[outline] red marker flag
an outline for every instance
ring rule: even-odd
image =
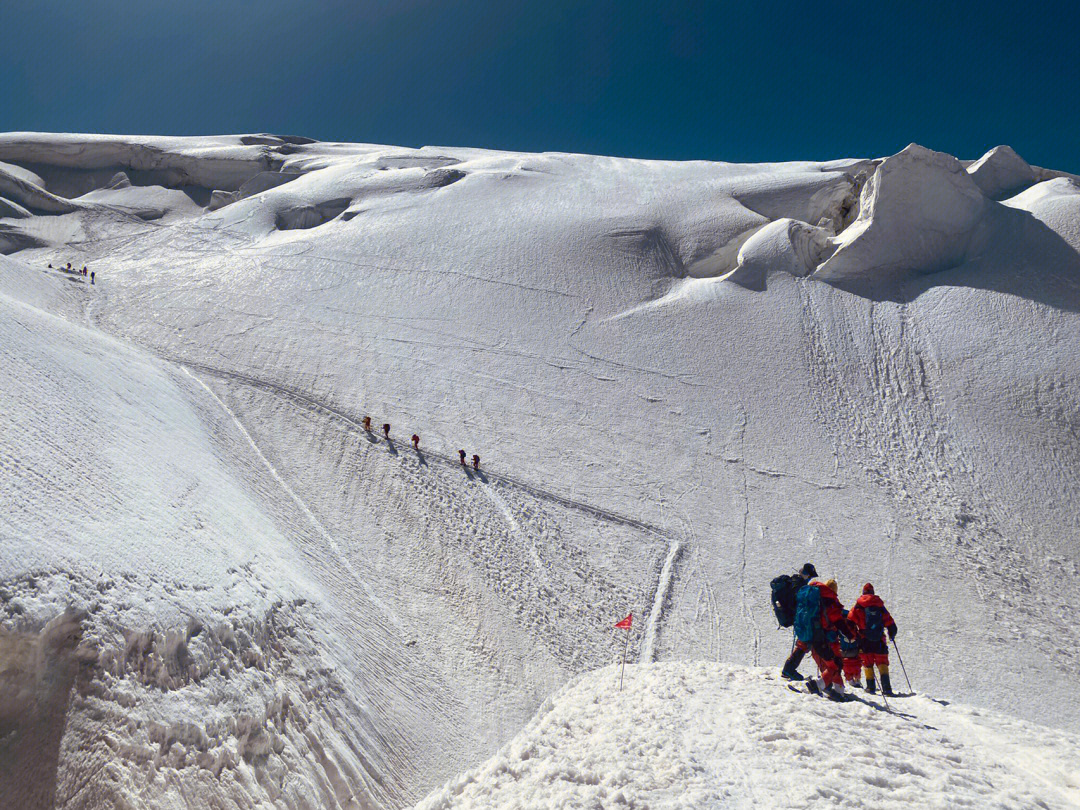
[[[623,679],[623,674],[625,667],[626,654],[628,646],[629,634],[632,624],[632,612],[613,626],[617,629],[626,629],[627,633],[624,640],[624,648],[620,670],[620,675],[619,690],[622,691]]]

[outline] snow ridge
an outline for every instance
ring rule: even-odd
[[[920,807],[1069,808],[1080,804],[1080,738],[967,707],[923,697],[894,698],[890,712],[874,697],[838,705],[804,692],[794,695],[772,671],[700,662],[672,662],[628,667],[624,692],[617,691],[618,667],[607,667],[571,683],[543,706],[526,728],[489,761],[451,781],[416,806],[416,810],[459,810],[630,807],[664,810],[668,808],[793,807],[909,808]]]

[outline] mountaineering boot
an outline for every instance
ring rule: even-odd
[[[868,693],[873,694],[876,692],[876,686],[874,678],[866,678],[866,684],[865,688]]]
[[[803,676],[797,671],[799,666],[805,655],[805,649],[793,649],[789,657],[785,662],[780,675],[787,680],[798,681],[803,680]]]
[[[891,682],[889,673],[883,671],[880,676],[882,691],[883,694],[887,696],[893,696],[893,692],[891,688]]]
[[[814,677],[809,677],[811,678],[806,679],[806,685],[809,692],[815,695],[819,695],[821,693],[821,689],[818,683],[818,679]]]
[[[835,702],[845,702],[849,699],[843,690],[842,692],[842,687],[833,686],[826,689],[825,694],[828,699]]]

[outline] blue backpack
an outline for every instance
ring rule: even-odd
[[[812,642],[816,631],[821,626],[818,620],[821,609],[821,596],[818,588],[807,584],[797,592],[796,599],[796,609],[794,623],[794,631],[798,640],[808,644]]]

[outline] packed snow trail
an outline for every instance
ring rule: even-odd
[[[605,509],[583,501],[572,499],[537,486],[520,477],[503,472],[495,472],[485,466],[479,472],[492,481],[502,481],[539,498],[551,501],[565,507],[578,510],[601,520],[651,533],[671,541],[664,530],[650,523]],[[226,370],[173,357],[162,357],[185,368],[189,367],[208,374],[255,387],[292,401],[306,408],[319,411],[344,422],[359,432],[367,433],[357,418],[300,391],[240,373]],[[456,457],[425,447],[422,452],[425,458],[431,458],[456,469],[461,465]]]
[[[664,606],[670,594],[675,561],[683,547],[681,542],[665,535],[661,530],[646,523],[560,496],[526,483],[515,477],[483,470],[483,493],[505,518],[510,530],[528,550],[539,572],[547,573],[536,551],[536,539],[523,530],[504,501],[492,487],[492,482],[498,481],[536,496],[586,513],[611,523],[643,530],[666,541],[668,545],[644,628],[639,653],[639,660],[646,663],[655,660],[657,639],[661,629]],[[337,542],[263,454],[232,410],[199,378],[190,372],[185,364],[180,367],[201,385],[226,412],[275,479],[313,524],[372,599],[400,627],[399,623],[342,554]],[[341,420],[354,429],[368,433],[356,419],[306,395],[243,375],[200,365],[201,371],[258,388]],[[422,456],[434,459],[452,468],[459,466],[449,455],[425,449]]]
[[[663,611],[671,589],[675,562],[684,544],[667,536],[657,528],[637,520],[596,508],[584,503],[567,499],[523,482],[517,478],[485,470],[482,491],[505,518],[512,532],[528,550],[539,571],[547,573],[536,551],[536,539],[523,531],[505,502],[491,486],[491,481],[500,481],[547,500],[577,509],[610,522],[644,530],[666,540],[668,546],[644,628],[638,657],[641,662],[655,661],[657,639],[661,629]],[[275,479],[337,553],[340,559],[363,586],[371,599],[400,627],[399,623],[342,554],[337,542],[267,459],[233,412],[201,379],[191,373],[185,365],[181,365],[185,372],[198,381],[231,418]],[[356,419],[301,393],[263,382],[252,377],[200,366],[202,371],[265,390],[342,420],[354,429],[363,431],[363,427]],[[453,468],[457,466],[451,456],[424,448],[423,454]]]
[[[546,810],[550,808],[643,807],[652,810],[787,807],[824,808],[978,808],[1066,810],[1080,806],[1080,737],[964,706],[924,697],[896,698],[896,712],[888,712],[873,698],[839,704],[805,693],[794,693],[769,670],[702,662],[679,662],[628,666],[624,691],[617,691],[619,668],[614,665],[578,678],[543,705],[526,728],[486,763],[459,776],[418,804],[416,810]]]
[[[184,372],[197,382],[229,417],[249,445],[274,479],[307,518],[311,524],[332,549],[341,563],[363,589],[373,604],[377,605],[387,619],[399,629],[403,630],[400,620],[372,590],[366,578],[360,575],[343,552],[337,541],[284,479],[275,467],[266,457],[237,416],[202,379],[195,375],[185,366],[181,366]]]
[[[649,663],[655,660],[657,639],[660,629],[665,603],[669,597],[671,588],[675,562],[681,549],[680,542],[670,539],[668,552],[662,566],[652,605],[645,625],[639,659],[643,663]]]

